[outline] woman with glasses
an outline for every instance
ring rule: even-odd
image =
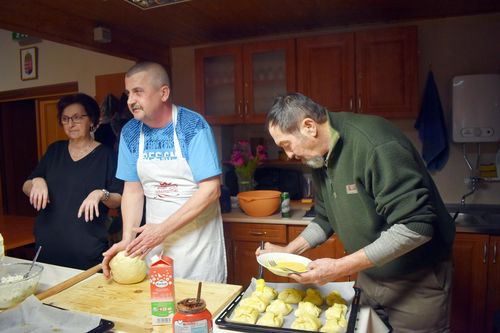
[[[57,104],[57,117],[68,139],[52,143],[28,179],[23,185],[23,192],[29,197],[30,203],[39,212],[34,229],[36,247],[43,246],[38,259],[43,262],[81,269],[86,269],[102,262],[102,253],[109,247],[106,224],[108,209],[120,206],[123,182],[115,178],[116,166],[115,154],[111,149],[94,140],[92,133],[99,120],[100,110],[96,101],[88,95],[79,93],[62,97]]]

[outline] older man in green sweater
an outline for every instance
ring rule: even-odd
[[[316,217],[299,236],[284,248],[267,242],[263,251],[258,249],[256,253],[279,251],[299,254],[324,242],[334,233],[338,235],[349,255],[339,259],[324,258],[313,261],[309,266],[310,272],[289,276],[301,283],[314,283],[323,284],[344,276],[359,273],[355,284],[363,290],[361,302],[373,307],[385,322],[392,327],[394,332],[448,332],[452,269],[451,258],[455,227],[434,183],[417,151],[403,133],[383,118],[349,113],[331,113],[304,95],[293,93],[276,99],[267,117],[267,127],[276,144],[291,158],[299,159],[313,168],[313,177],[316,195],[315,200]]]

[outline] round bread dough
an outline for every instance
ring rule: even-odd
[[[124,284],[132,284],[140,282],[146,277],[147,267],[145,261],[137,257],[130,257],[125,255],[126,251],[120,251],[110,262],[110,266],[113,278],[117,283]]]

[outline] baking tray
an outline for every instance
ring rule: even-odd
[[[101,319],[99,325],[93,329],[87,332],[88,333],[102,333],[107,332],[114,327],[114,322],[105,319]],[[45,303],[43,303],[44,305],[53,307],[59,309],[67,311],[69,310],[53,305]]]
[[[250,296],[254,290],[255,286],[255,279],[252,279],[250,286],[244,291],[239,294],[226,308],[218,317],[215,322],[220,328],[244,332],[268,333],[277,332],[293,332],[310,333],[310,331],[294,329],[287,327],[281,327],[281,328],[252,324],[248,324],[233,322],[229,320],[233,311],[242,299]],[[352,286],[352,283],[347,283],[352,289],[352,297],[345,297],[345,295],[341,293],[343,297],[348,303],[349,307],[348,318],[348,325],[345,333],[353,333],[355,330],[356,323],[359,310],[359,302],[361,291],[361,289]],[[279,292],[286,288],[294,288],[306,290],[308,288],[329,288],[329,290],[340,290],[339,286],[341,285],[345,288],[346,283],[338,283],[332,282],[320,287],[317,285],[304,285],[297,283],[274,283],[266,282],[266,285],[274,288]],[[294,312],[296,308],[294,304],[294,310],[287,316],[294,316]],[[325,304],[322,310],[326,309]],[[327,296],[322,293],[323,297]]]

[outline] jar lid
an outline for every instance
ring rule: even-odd
[[[177,303],[177,310],[182,313],[193,314],[193,313],[197,313],[202,311],[206,309],[206,304],[204,300],[202,299],[197,300],[197,298],[187,298],[182,300]]]

